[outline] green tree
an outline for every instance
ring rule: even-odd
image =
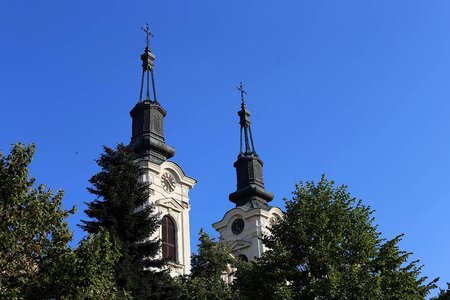
[[[437,279],[425,284],[426,277],[420,277],[421,268],[416,261],[409,262],[410,253],[399,250],[399,245],[402,235],[387,241],[381,238],[377,228],[373,223],[372,209],[349,195],[346,186],[336,187],[333,181],[328,181],[324,175],[319,183],[310,182],[297,184],[292,200],[286,200],[286,212],[282,220],[270,229],[270,235],[264,237],[263,242],[270,250],[264,253],[262,258],[238,269],[236,287],[244,298],[271,299],[423,299],[435,285]]]
[[[114,272],[114,267],[120,256],[117,248],[112,242],[108,232],[102,231],[97,234],[92,234],[82,240],[74,251],[67,252],[55,260],[47,261],[45,267],[46,271],[44,276],[39,276],[32,285],[26,297],[30,299],[131,299],[125,291],[119,291],[115,283]]]
[[[192,254],[191,261],[192,269],[190,275],[179,279],[181,284],[181,299],[190,299],[219,300],[232,298],[232,292],[230,286],[226,284],[222,278],[223,273],[232,266],[233,262],[228,246],[221,241],[217,242],[211,239],[202,229],[200,233],[198,249],[198,254]]]
[[[159,222],[153,206],[149,201],[149,184],[141,180],[144,170],[135,163],[137,157],[132,148],[119,144],[115,150],[104,146],[104,152],[97,161],[102,170],[90,179],[92,186],[87,189],[98,198],[87,204],[88,208],[85,212],[91,220],[83,222],[82,228],[90,233],[97,233],[103,228],[109,232],[118,246],[121,257],[116,265],[115,278],[119,288],[130,292],[134,299],[145,299],[172,298],[175,291],[172,280],[167,271],[161,269],[165,266],[165,261],[155,258],[160,248],[160,241],[149,238],[158,228]]]
[[[450,300],[450,283],[447,283],[447,290],[440,289],[440,291],[437,297],[431,298],[434,300]]]
[[[0,152],[0,299],[21,298],[29,285],[46,270],[45,266],[49,261],[56,260],[70,251],[67,245],[72,236],[65,219],[75,210],[64,210],[61,206],[63,192],[59,191],[55,194],[44,186],[40,184],[36,189],[34,185],[35,179],[29,176],[29,171],[28,167],[32,160],[35,149],[34,143],[29,146],[17,143],[6,158]]]
[[[83,240],[75,251],[68,247],[72,234],[65,219],[75,210],[64,210],[61,205],[63,192],[59,191],[55,194],[41,185],[34,187],[35,178],[30,178],[28,167],[32,160],[35,149],[34,145],[26,146],[18,142],[6,158],[0,152],[0,299],[115,299],[119,294],[111,277],[113,271],[114,263],[118,258],[118,253],[113,246],[107,233],[101,232],[95,236],[91,236]]]

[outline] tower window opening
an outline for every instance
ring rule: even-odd
[[[169,261],[176,262],[176,229],[173,219],[168,216],[164,216],[162,219],[162,256],[164,259],[168,259]]]
[[[241,253],[238,257],[239,260],[241,261],[248,262],[249,261],[246,255],[242,254]]]

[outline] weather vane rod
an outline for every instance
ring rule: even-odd
[[[149,49],[150,47],[150,37],[154,37],[154,36],[150,30],[149,27],[148,23],[146,23],[144,27],[141,27],[141,28],[146,34],[146,45]]]

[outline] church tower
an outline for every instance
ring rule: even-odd
[[[155,211],[161,217],[161,225],[159,229],[151,238],[159,238],[162,242],[161,257],[169,259],[170,263],[171,275],[184,275],[190,273],[190,257],[191,253],[190,246],[189,213],[190,209],[189,198],[189,191],[196,185],[196,180],[187,176],[183,170],[177,163],[167,160],[175,156],[175,149],[166,143],[164,133],[164,119],[166,115],[166,111],[157,99],[154,75],[154,67],[155,55],[151,52],[149,42],[150,32],[147,25],[144,30],[147,34],[147,45],[141,57],[142,63],[142,73],[139,100],[130,113],[132,120],[132,135],[130,144],[139,153],[138,163],[145,171],[143,180],[149,182],[151,188],[149,201],[155,205]]]
[[[228,211],[225,215],[222,220],[212,225],[220,234],[221,238],[230,246],[232,252],[235,256],[245,260],[250,260],[256,257],[260,257],[265,250],[264,246],[260,240],[261,234],[265,232],[270,224],[278,219],[282,217],[282,211],[277,207],[270,206],[268,203],[273,199],[274,195],[265,189],[263,178],[263,162],[256,152],[252,135],[250,117],[250,113],[246,107],[244,96],[246,93],[243,89],[241,82],[239,88],[241,95],[241,109],[238,113],[240,121],[240,151],[234,166],[236,168],[237,180],[237,190],[229,195],[229,200],[234,203],[236,207]]]

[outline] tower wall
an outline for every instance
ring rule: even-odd
[[[282,217],[282,211],[277,207],[271,207],[269,210],[256,208],[246,209],[239,206],[228,211],[224,216],[222,220],[211,225],[220,233],[221,239],[225,241],[229,246],[234,256],[239,257],[243,254],[249,260],[260,257],[265,250],[265,247],[260,240],[263,234],[267,234],[269,226]],[[239,219],[243,220],[244,224],[243,230],[239,233],[235,230],[233,230],[233,224]]]
[[[170,271],[172,275],[186,275],[190,273],[190,257],[191,253],[190,244],[190,224],[189,215],[190,209],[189,192],[196,183],[196,180],[185,175],[182,169],[175,162],[166,161],[160,165],[153,163],[148,160],[139,160],[140,166],[146,170],[143,180],[149,181],[151,190],[149,200],[155,207],[155,211],[161,220],[164,216],[168,216],[174,221],[176,229],[176,256],[174,262],[169,262]],[[167,176],[171,176],[174,180],[174,186],[173,190],[165,186],[163,182]],[[151,238],[156,239],[162,239],[162,228],[160,227]],[[162,257],[162,253],[159,253],[159,257]]]
[[[190,230],[189,213],[190,209],[189,200],[189,192],[196,183],[195,179],[188,177],[176,163],[167,160],[175,155],[175,149],[166,144],[164,133],[164,120],[166,112],[157,99],[154,75],[154,65],[155,57],[149,46],[149,29],[146,27],[147,39],[147,46],[141,56],[142,64],[142,76],[139,100],[130,112],[132,120],[132,132],[130,146],[134,148],[139,158],[137,162],[145,171],[142,179],[150,183],[150,190],[149,203],[153,204],[158,217],[162,220],[160,228],[149,238],[162,240],[162,248],[158,256],[170,259],[169,266],[172,275],[185,275],[190,273]]]

